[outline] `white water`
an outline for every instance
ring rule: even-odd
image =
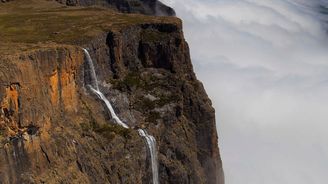
[[[138,129],[138,131],[139,135],[143,137],[146,140],[147,144],[150,154],[151,158],[151,162],[153,177],[153,184],[159,184],[158,173],[158,165],[156,149],[156,141],[154,137],[148,134],[145,130],[141,129]]]
[[[93,62],[89,53],[86,49],[82,48],[84,52],[87,59],[88,64],[90,68],[91,80],[91,86],[94,88],[98,91],[99,91],[99,89],[97,77],[94,67]]]
[[[126,124],[122,122],[116,114],[110,102],[109,101],[99,89],[97,77],[94,67],[93,62],[89,53],[86,49],[82,48],[85,54],[90,68],[91,80],[91,84],[88,85],[92,92],[96,94],[106,105],[112,117],[115,121],[118,124],[124,127],[125,128],[129,128]],[[151,135],[149,135],[146,131],[142,129],[138,129],[138,131],[139,135],[145,139],[150,153],[151,158],[152,174],[153,180],[153,184],[159,184],[158,173],[158,162],[156,148],[156,142],[155,138]]]
[[[92,86],[89,86],[92,92],[94,92],[106,105],[106,106],[110,112],[110,113],[112,117],[115,121],[118,124],[124,127],[125,128],[129,128],[128,126],[119,119],[114,110],[108,99],[104,96],[102,92],[99,90],[94,89]]]
[[[83,49],[83,50],[85,54],[91,71],[90,70],[91,76],[91,85],[88,85],[92,92],[96,94],[106,105],[106,106],[110,113],[112,118],[114,119],[117,124],[124,127],[125,128],[129,128],[126,124],[121,121],[116,114],[111,104],[107,98],[105,96],[99,89],[98,82],[92,59],[91,58],[89,52],[85,49]]]

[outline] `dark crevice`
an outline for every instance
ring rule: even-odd
[[[115,47],[117,47],[117,45],[115,41],[115,36],[113,32],[109,32],[106,39],[106,43],[109,48],[109,52],[110,62],[111,71],[113,72],[113,78],[116,79],[118,78],[118,72],[116,66],[117,68],[117,62],[119,61],[116,61],[115,52]]]
[[[79,169],[83,174],[83,171],[84,173],[83,168],[81,164],[77,159],[76,162]]]
[[[49,164],[51,163],[51,162],[47,153],[43,148],[40,144],[40,146],[41,150],[44,154]]]
[[[27,133],[30,135],[36,135],[38,133],[39,129],[40,128],[34,125],[30,124],[31,125],[28,125],[27,129]]]

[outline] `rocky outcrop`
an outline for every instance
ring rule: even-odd
[[[147,15],[166,16],[175,16],[176,14],[173,8],[170,7],[157,0],[54,0],[60,3],[69,6],[98,6],[102,7],[111,8],[123,13],[138,13]],[[0,0],[0,3],[5,3],[14,0]]]
[[[106,39],[107,45],[99,46],[99,42],[93,43],[89,47],[97,61],[106,61],[95,64],[103,81],[109,81],[112,85],[111,89],[110,96],[124,95],[126,102],[121,104],[119,99],[115,105],[121,109],[130,109],[133,119],[128,119],[130,115],[123,111],[120,115],[126,119],[130,126],[139,126],[144,124],[157,139],[160,151],[160,175],[162,183],[218,183],[223,178],[217,140],[214,111],[201,83],[195,77],[190,59],[188,46],[183,37],[180,26],[168,24],[145,24],[128,28],[119,32],[110,32]],[[108,57],[104,57],[104,53],[108,53]],[[103,68],[111,68],[108,72]]]
[[[158,154],[160,183],[211,184],[223,184],[223,174],[217,139],[214,111],[201,83],[196,79],[190,59],[188,46],[183,36],[181,22],[171,21],[163,19],[140,23],[142,17],[127,23],[130,19],[124,15],[125,21],[92,34],[90,39],[81,39],[75,43],[71,40],[76,38],[63,31],[60,35],[68,41],[54,37],[49,43],[41,40],[34,44],[20,45],[23,49],[18,51],[0,45],[0,52],[4,52],[0,60],[0,182],[5,183],[129,183],[135,184],[152,182],[150,161],[144,141],[135,129],[143,128],[156,138]],[[85,85],[90,83],[90,70],[81,47],[88,49],[94,62],[101,90],[112,103],[119,117],[132,128],[126,129],[114,124],[104,105]],[[42,38],[47,39],[47,32],[41,32]],[[122,22],[122,15],[112,15]],[[39,15],[35,19],[29,14],[30,20],[38,20]],[[14,34],[6,30],[7,35]],[[81,13],[74,9],[76,15]]]
[[[143,142],[136,133],[116,126],[108,125],[110,120],[100,107],[101,103],[95,101],[94,97],[84,92],[83,81],[84,55],[79,47],[67,47],[49,48],[2,59],[1,63],[9,64],[1,66],[1,87],[2,92],[1,121],[1,135],[3,146],[0,150],[1,155],[0,168],[1,166],[0,179],[3,183],[103,183],[109,182],[116,183],[127,183],[126,181],[141,183],[142,177],[146,175],[145,162],[146,156]],[[131,174],[131,168],[135,172]],[[12,68],[9,72],[7,67]]]
[[[170,7],[169,7],[157,0],[99,0],[55,0],[60,3],[65,4],[69,6],[91,6],[95,5],[114,8],[124,13],[139,13],[149,15],[170,16],[175,16],[175,11]]]

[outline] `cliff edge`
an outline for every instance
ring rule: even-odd
[[[55,1],[37,0],[16,0],[0,4],[0,156],[0,183],[129,183],[133,184],[144,183],[152,183],[151,161],[145,143],[136,130],[140,128],[147,130],[156,140],[157,148],[159,183],[169,184],[223,184],[222,166],[217,141],[214,109],[201,83],[196,79],[190,59],[188,46],[183,36],[181,20],[174,17],[158,17],[135,14],[120,13],[115,9],[102,6],[68,6]],[[131,128],[127,129],[115,124],[104,103],[87,88],[90,81],[90,66],[86,61],[86,56],[82,49],[87,49],[94,63],[94,70],[98,78],[99,88],[111,103],[118,116]]]
[[[95,5],[110,8],[112,8],[124,13],[139,13],[147,15],[168,16],[175,16],[175,11],[170,7],[169,7],[157,0],[56,0],[57,2],[68,5],[69,6],[93,6]]]

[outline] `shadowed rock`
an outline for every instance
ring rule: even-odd
[[[87,6],[98,5],[106,7],[111,7],[116,9],[124,13],[139,13],[149,15],[170,16],[175,16],[175,12],[172,8],[167,6],[161,2],[157,0],[99,0],[101,1],[93,0],[56,0],[59,2],[63,4],[65,4],[69,6]]]
[[[5,184],[14,183],[85,183],[148,184],[152,182],[152,167],[144,141],[136,131],[136,127],[144,129],[156,139],[156,147],[158,158],[158,178],[160,184],[222,184],[223,176],[221,161],[217,141],[214,110],[202,85],[195,76],[190,58],[188,45],[184,39],[181,21],[175,17],[158,17],[133,14],[123,14],[107,9],[100,8],[66,7],[53,1],[33,0],[24,0],[1,4],[0,56],[0,155],[0,181]],[[97,77],[97,84],[103,95],[111,104],[117,115],[123,122],[128,122],[129,129],[118,126],[104,105],[85,85],[93,82],[82,47],[87,48],[94,63],[94,67]],[[56,36],[52,32],[60,32]]]

